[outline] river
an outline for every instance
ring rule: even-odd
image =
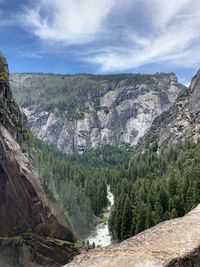
[[[111,244],[111,235],[109,234],[108,223],[101,222],[96,225],[95,229],[94,229],[86,240],[88,240],[91,245],[94,242],[96,246],[100,246],[102,247],[107,246]],[[104,210],[103,216],[107,218],[108,219],[110,214],[111,208],[114,203],[114,197],[110,190],[110,186],[108,186],[107,189],[107,196],[110,204],[109,205],[105,211]],[[108,221],[107,219],[106,221]]]

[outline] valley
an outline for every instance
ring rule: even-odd
[[[186,88],[178,82],[174,74],[97,76],[91,75],[72,76],[33,74],[14,74],[10,78],[15,97],[28,117],[23,114],[13,99],[8,79],[8,71],[5,59],[2,57],[1,104],[1,142],[2,166],[0,187],[2,201],[0,212],[4,219],[1,223],[1,246],[3,253],[0,257],[5,264],[27,267],[32,261],[34,267],[47,266],[60,266],[71,261],[68,266],[77,266],[77,260],[81,259],[81,266],[90,266],[90,255],[94,255],[94,263],[98,265],[102,253],[109,251],[115,254],[115,248],[124,248],[115,261],[122,261],[124,251],[135,250],[134,243],[148,233],[159,231],[161,223],[169,219],[169,229],[178,216],[184,219],[177,219],[177,224],[188,220],[190,215],[183,216],[200,204],[199,168],[200,152],[200,143],[198,126],[199,114],[198,96],[200,86],[199,82],[200,76],[199,71],[193,79],[190,87]],[[96,115],[96,128],[99,132],[95,144],[90,128],[86,134],[82,127],[84,123],[93,120]],[[32,248],[21,259],[19,256],[24,245]],[[11,199],[16,211],[16,216],[11,212],[8,199]],[[113,134],[102,139],[104,130]],[[118,135],[120,129],[126,130],[126,135]],[[16,246],[15,253],[9,258],[13,246]],[[107,257],[105,263],[113,266]],[[133,261],[130,254],[127,264]],[[70,105],[76,100],[79,105]],[[18,212],[22,206],[24,213]],[[195,211],[190,213],[195,218]],[[42,93],[37,100],[38,92]],[[50,101],[54,94],[54,102]],[[99,115],[104,114],[101,121]],[[129,121],[131,128],[127,129]],[[79,143],[84,139],[84,145]],[[120,113],[121,106],[124,112]],[[43,89],[39,90],[42,83]],[[17,222],[17,227],[12,226]],[[99,247],[93,251],[93,247]],[[52,249],[55,253],[51,254]]]
[[[179,102],[186,98],[192,89],[187,89],[178,83],[177,77],[173,73],[167,74],[162,73],[153,75],[111,75],[106,76],[84,75],[72,76],[33,74],[15,74],[11,76],[11,85],[18,100],[28,117],[30,129],[36,137],[44,141],[36,141],[37,153],[42,156],[39,160],[40,176],[48,194],[56,200],[70,219],[74,229],[80,237],[84,238],[91,232],[90,242],[99,245],[110,241],[110,233],[115,242],[126,239],[164,220],[182,216],[198,204],[199,192],[194,197],[192,193],[199,189],[194,178],[186,190],[184,185],[189,183],[183,173],[186,168],[189,173],[189,166],[182,162],[191,160],[187,154],[194,144],[185,143],[183,139],[179,140],[175,138],[171,141],[178,143],[173,147],[169,144],[167,148],[156,138],[149,138],[147,134],[152,134],[154,125],[158,120],[164,116],[168,119],[168,114],[178,106],[184,108]],[[77,125],[83,125],[96,112],[96,119],[103,110],[104,112],[103,121],[99,123],[99,127],[104,131],[105,127],[112,127],[112,136],[117,135],[119,128],[124,127],[121,123],[126,121],[125,117],[121,117],[118,109],[123,106],[129,112],[132,129],[138,133],[130,144],[123,141],[126,140],[131,141],[131,132],[126,132],[126,138],[113,143],[112,138],[105,141],[100,140],[95,144],[91,144],[92,133],[80,130],[75,138]],[[92,217],[101,215],[109,203],[106,195],[107,185],[111,188],[116,201],[108,220],[108,225],[103,223],[98,224],[94,230],[95,221]],[[73,143],[75,150],[71,151],[68,146],[71,141],[58,145],[59,135],[73,130],[73,142],[86,138],[93,148]],[[130,159],[133,152],[133,145],[143,151],[143,154],[138,153]],[[155,126],[157,131],[163,139],[167,132],[161,133],[158,125]],[[151,114],[151,118],[148,123],[140,119]],[[55,95],[57,103],[50,102],[50,95]],[[111,114],[114,110],[118,112],[118,119],[113,118]],[[80,102],[79,106],[71,106],[72,100]],[[88,109],[80,109],[82,105],[88,105]],[[25,94],[31,94],[27,103]],[[36,92],[40,92],[40,98],[36,98]],[[69,112],[73,113],[76,117],[69,117]],[[137,129],[137,119],[141,124]],[[65,100],[65,91],[69,94]],[[101,126],[107,120],[107,126]],[[114,125],[119,119],[119,125]],[[197,152],[193,149],[192,155]],[[66,138],[65,133],[61,139]],[[179,187],[183,187],[179,193]],[[174,117],[177,112],[173,112]],[[195,176],[191,172],[190,176]]]
[[[126,1],[116,0],[36,0],[0,0],[0,267],[200,267],[200,63],[200,1],[194,0],[163,1],[159,0],[130,0]]]

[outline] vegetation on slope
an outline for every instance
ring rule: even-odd
[[[200,167],[198,163],[200,159],[200,141],[196,144],[191,142],[174,147],[166,148],[158,154],[156,143],[151,144],[149,150],[144,154],[137,154],[131,159],[132,151],[127,143],[118,148],[107,145],[86,152],[82,155],[75,154],[69,155],[63,154],[55,147],[38,140],[34,140],[34,145],[37,150],[40,175],[44,187],[49,195],[57,200],[71,221],[77,233],[82,237],[86,236],[93,227],[94,217],[100,215],[103,209],[107,204],[107,184],[108,182],[115,197],[115,203],[109,221],[109,227],[114,239],[120,241],[130,237],[158,223],[171,218],[182,216],[196,206],[200,201]]]
[[[113,168],[114,165],[119,165],[130,160],[131,152],[129,145],[124,144],[119,148],[113,147],[108,145],[100,147],[96,149],[87,151],[82,155],[77,154],[67,155],[60,152],[56,147],[39,140],[33,140],[33,145],[37,152],[37,161],[39,173],[44,189],[53,200],[57,201],[71,222],[75,230],[80,237],[85,237],[92,228],[94,224],[94,216],[98,216],[102,213],[102,209],[107,206],[107,183],[109,172],[106,168]]]
[[[196,206],[200,201],[200,165],[198,164],[200,160],[200,141],[196,144],[188,141],[186,144],[177,146],[176,148],[172,147],[164,150],[158,154],[155,145],[147,152],[144,155],[140,154],[130,161],[129,165],[121,168],[114,174],[110,180],[111,188],[115,197],[115,204],[109,222],[109,227],[114,238],[118,240],[123,240],[132,236],[140,232],[165,220],[177,217],[182,216]]]

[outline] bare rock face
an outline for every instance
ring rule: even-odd
[[[119,244],[93,250],[81,255],[77,257],[70,263],[65,266],[68,267],[114,267],[118,266],[123,267],[159,267],[163,266],[168,267],[191,267],[193,266],[200,267],[200,237],[199,233],[200,225],[200,205],[184,217],[167,221],[145,231]]]
[[[30,168],[26,155],[22,154],[19,146],[8,131],[1,125],[0,128],[0,144],[1,150],[0,173],[1,177],[0,186],[0,213],[2,220],[0,220],[0,236],[11,236],[31,230],[37,233],[37,234],[48,235],[58,238],[73,241],[74,239],[71,229],[64,216],[51,202],[47,197],[43,191]]]
[[[49,243],[46,237],[61,239],[72,242],[76,239],[70,225],[65,217],[60,211],[47,197],[39,183],[34,172],[31,167],[27,155],[26,134],[26,118],[21,112],[19,108],[13,99],[8,80],[8,69],[7,64],[4,58],[0,55],[0,236],[3,240],[9,238],[13,241],[13,236],[21,236],[28,232],[37,235],[42,236],[49,247],[49,252],[52,257],[53,266],[59,266],[63,261],[57,261],[56,257],[50,251],[54,251],[54,247]],[[37,259],[36,254],[39,253],[43,259],[48,256],[46,252],[38,251],[37,247],[33,250],[36,255],[32,257],[33,261]],[[68,262],[76,253],[69,253],[66,251],[64,259]],[[28,244],[34,246],[30,237]],[[32,266],[23,264],[19,266]],[[10,249],[6,246],[8,250]],[[0,250],[2,252],[2,247]]]
[[[118,75],[106,76],[85,75],[75,76],[53,76],[34,74],[13,74],[11,77],[11,85],[18,101],[23,108],[28,118],[30,128],[36,137],[57,145],[63,152],[79,152],[105,144],[118,145],[125,142],[135,145],[151,125],[154,118],[171,107],[180,91],[186,88],[179,84],[177,78],[174,73],[162,74],[148,75],[135,74],[116,76]],[[70,86],[68,93],[74,92],[73,98],[76,106],[72,111],[83,115],[70,122],[67,116],[71,110],[67,105],[66,109],[61,111],[56,108],[49,110],[46,108],[45,95],[47,99],[50,93],[55,92],[62,82],[63,90],[59,90],[61,98],[65,99],[65,87]],[[21,101],[24,94],[30,95],[37,91],[44,98],[43,103],[39,96],[37,103],[33,103],[27,99]],[[88,83],[88,89],[84,96],[80,97],[78,90],[81,92],[82,86]],[[56,88],[46,89],[41,92],[41,88],[48,87],[48,82],[50,87],[54,83]],[[50,100],[58,98],[58,94]],[[83,102],[85,108],[83,109]]]
[[[193,77],[190,87],[180,95],[172,106],[168,111],[164,112],[154,120],[149,130],[145,135],[143,139],[139,145],[143,142],[147,142],[158,141],[159,146],[178,143],[183,142],[189,139],[193,139],[195,142],[200,136],[200,71]]]

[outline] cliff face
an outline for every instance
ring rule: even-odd
[[[159,267],[163,266],[168,267],[181,267],[200,266],[200,238],[199,234],[200,220],[200,206],[199,206],[184,217],[167,221],[147,230],[144,232],[117,245],[112,245],[108,247],[93,250],[77,257],[69,264],[65,267],[114,267],[118,266],[123,267]]]
[[[123,142],[128,142],[134,146],[150,126],[154,118],[164,111],[169,109],[180,91],[186,88],[179,84],[174,73],[169,74],[141,75],[138,74],[101,76],[89,75],[65,76],[57,76],[33,74],[13,74],[11,77],[11,86],[19,103],[24,109],[29,121],[29,126],[34,134],[38,137],[56,145],[64,152],[80,152],[97,146],[101,144],[107,144],[118,145]]]
[[[13,99],[8,80],[8,69],[7,64],[4,58],[0,55],[0,234],[1,238],[11,238],[14,236],[21,236],[28,232],[37,235],[55,238],[67,240],[73,242],[75,238],[70,226],[63,214],[59,210],[47,197],[38,182],[36,176],[29,163],[28,158],[26,153],[27,149],[26,140],[26,119]],[[68,262],[76,253],[70,253],[66,251],[64,259]],[[59,266],[55,258],[52,258],[52,262],[55,259],[54,266]],[[54,248],[49,243],[49,251]],[[44,260],[46,255],[40,252]],[[33,251],[37,255],[37,247]],[[32,244],[30,237],[28,244]]]
[[[159,116],[155,119],[150,128],[139,145],[143,142],[150,141],[158,141],[159,146],[177,143],[182,142],[191,138],[195,141],[200,137],[200,72],[199,70],[193,78],[189,88],[183,93],[179,96],[174,104],[170,109]]]

